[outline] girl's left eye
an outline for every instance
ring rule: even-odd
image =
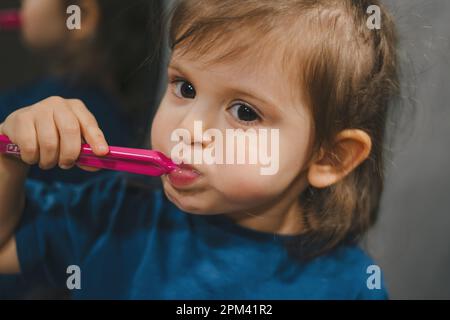
[[[172,82],[175,84],[175,90],[174,94],[178,97],[180,98],[191,99],[195,99],[196,95],[196,91],[193,85],[190,83],[184,80],[176,80]]]
[[[249,124],[262,119],[259,115],[253,108],[246,104],[242,103],[237,103],[232,106],[229,110],[233,117],[237,119],[240,122],[244,122],[242,123]]]

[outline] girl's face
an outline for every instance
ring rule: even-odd
[[[22,0],[21,13],[23,23],[22,24],[22,33],[25,41],[30,47],[39,49],[44,48],[51,48],[63,41],[67,33],[67,28],[65,23],[66,19],[65,14],[66,10],[63,8],[61,0]]]
[[[180,161],[191,163],[194,171],[188,168],[180,175],[176,174],[162,177],[165,192],[169,199],[184,211],[197,214],[242,213],[256,214],[260,209],[282,204],[287,206],[298,201],[298,196],[307,184],[305,169],[312,143],[310,114],[297,95],[300,88],[293,88],[292,82],[270,58],[256,64],[251,59],[241,59],[232,63],[203,64],[200,60],[185,55],[181,56],[175,50],[168,69],[169,84],[152,126],[152,147],[170,156],[180,141],[172,141],[171,136],[175,130],[182,129],[190,133],[191,141],[184,141],[186,147],[195,152],[203,152],[215,146],[217,139],[205,141],[194,134],[194,121],[201,121],[202,130],[215,129],[222,133],[225,141],[227,129],[240,129],[244,131],[231,131],[241,137],[247,129],[267,129],[267,139],[258,134],[258,143],[268,142],[273,128],[278,131],[280,137],[267,146],[269,152],[278,149],[278,170],[268,175],[261,174],[261,168],[268,167],[267,163],[252,164],[246,156],[245,164],[238,164],[236,159],[229,164],[194,164],[182,155]],[[243,152],[247,155],[249,151],[256,151],[257,145],[246,142]]]

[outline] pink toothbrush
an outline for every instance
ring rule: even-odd
[[[169,173],[177,168],[177,165],[170,160],[170,159],[160,152],[152,150],[124,148],[111,146],[107,155],[103,157],[99,157],[94,154],[91,148],[88,144],[81,145],[81,152],[76,164],[92,167],[132,173],[153,176],[160,176]],[[4,135],[0,135],[0,153],[9,154],[15,156],[20,156],[20,150],[18,146],[10,141],[8,137]]]
[[[5,30],[12,30],[19,29],[21,25],[21,20],[19,11],[14,9],[9,9],[11,10],[4,10],[0,11],[0,30],[4,29]]]

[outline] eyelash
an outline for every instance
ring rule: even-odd
[[[239,105],[245,106],[249,108],[256,114],[257,118],[256,120],[250,121],[244,121],[234,117],[233,115],[233,118],[235,121],[245,126],[254,126],[261,122],[263,118],[262,117],[257,109],[251,105],[243,101],[235,101],[227,110],[227,111],[236,106]]]
[[[181,82],[191,83],[189,81],[181,77],[175,76],[170,79],[170,83],[171,85],[175,85]],[[183,99],[185,98],[180,98],[180,97],[176,95],[174,91],[172,91],[173,95],[177,98],[179,99]]]
[[[263,120],[263,118],[260,114],[259,110],[251,105],[243,101],[238,100],[238,101],[233,102],[232,105],[226,110],[228,111],[232,108],[238,105],[240,105],[245,106],[249,108],[255,113],[258,118],[258,119],[251,121],[245,121],[238,119],[233,116],[232,116],[234,120],[244,126],[248,126],[248,127],[257,125],[259,122]],[[191,84],[194,88],[195,90],[195,86],[190,82],[184,78],[176,76],[170,79],[170,83],[171,85],[175,85],[181,82],[185,82]],[[181,98],[173,92],[173,94],[176,98],[181,99],[188,99],[186,98]]]

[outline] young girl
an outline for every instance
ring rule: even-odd
[[[74,187],[56,184],[50,186],[35,182],[24,183],[29,165],[37,163],[44,168],[73,166],[78,156],[82,136],[99,156],[108,153],[108,145],[95,119],[81,101],[53,97],[11,114],[0,127],[0,131],[21,147],[23,162],[4,156],[0,157],[0,271],[4,273],[22,273],[25,278],[38,276],[50,286],[66,287],[68,266],[78,266],[81,271],[80,287],[71,291],[73,298],[244,299],[378,299],[387,297],[384,285],[370,285],[368,269],[374,263],[355,243],[375,221],[383,183],[383,145],[388,104],[397,91],[395,39],[393,22],[383,7],[375,1],[237,0],[183,0],[178,3],[172,17],[170,36],[173,53],[168,69],[169,85],[152,125],[152,147],[170,155],[176,143],[171,137],[176,129],[185,129],[195,138],[184,142],[189,149],[202,151],[214,147],[214,139],[203,141],[194,134],[194,121],[201,121],[204,129],[228,130],[238,128],[243,135],[248,128],[279,130],[279,170],[273,175],[260,175],[261,164],[209,164],[181,165],[181,169],[162,178],[163,190],[152,190],[145,181],[114,174]],[[378,4],[382,14],[381,30],[367,29],[367,6]]]

